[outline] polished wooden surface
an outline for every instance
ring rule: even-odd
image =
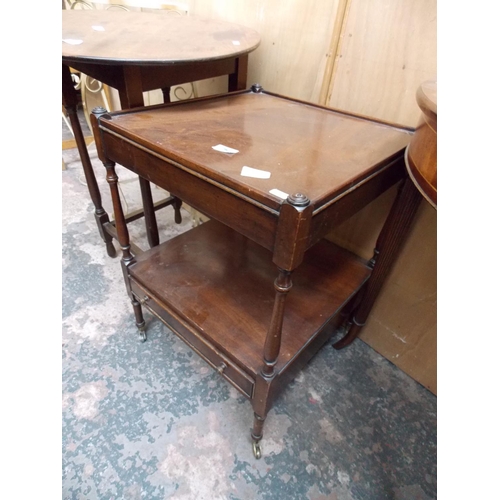
[[[164,107],[150,107],[139,112],[114,114],[112,120],[106,121],[106,128],[132,140],[152,151],[191,168],[196,172],[233,189],[275,210],[280,208],[282,199],[270,193],[273,188],[289,194],[300,192],[306,194],[315,209],[349,190],[353,182],[369,177],[381,165],[404,149],[411,137],[410,131],[316,106],[304,104],[270,94],[249,92],[238,95],[223,96],[219,98]],[[241,176],[243,165],[270,172],[270,179],[259,179]],[[219,143],[238,150],[236,154],[225,154],[211,149]]]
[[[62,57],[65,62],[80,61],[102,64],[138,64],[142,66],[150,64],[182,64],[190,62],[210,61],[247,54],[260,44],[260,36],[256,31],[237,24],[189,16],[169,16],[156,13],[96,10],[64,10],[62,14]],[[81,40],[80,44],[70,44],[67,40]]]
[[[432,206],[437,207],[437,81],[429,81],[423,83],[419,88],[416,96],[417,102],[421,110],[421,117],[418,125],[410,143],[406,155],[406,162],[409,174],[416,186],[425,198]]]
[[[178,315],[188,319],[199,332],[225,354],[235,359],[238,365],[255,378],[262,366],[262,352],[272,314],[274,295],[272,283],[276,276],[271,253],[221,224],[213,220],[199,226],[140,255],[129,269],[130,276],[148,290],[154,290],[155,297]],[[341,308],[368,277],[371,272],[363,260],[325,240],[307,251],[303,262],[293,274],[293,287],[288,295],[284,318],[281,348],[276,368],[278,372],[296,355],[313,335]]]
[[[360,258],[322,239],[331,229],[402,179],[405,173],[403,156],[412,132],[388,124],[327,109],[264,92],[258,85],[246,92],[121,112],[93,114],[92,119],[99,157],[106,167],[114,205],[125,280],[139,330],[144,334],[143,306],[162,320],[195,351],[251,401],[254,412],[254,454],[261,456],[256,443],[261,439],[265,417],[278,394],[333,333],[335,329],[367,300],[357,294],[378,270]],[[132,250],[118,191],[115,162],[163,188],[214,219],[136,256]],[[372,301],[397,245],[381,246],[379,260],[384,263],[368,295]],[[240,176],[243,165],[269,172],[268,180]],[[398,216],[380,239],[388,241],[391,232],[398,238]],[[240,150],[232,155],[212,150],[217,143]],[[284,200],[271,194],[271,188],[290,191]]]
[[[109,256],[115,256],[113,241],[116,235],[116,230],[102,206],[101,197],[92,166],[76,115],[77,96],[71,80],[70,67],[118,90],[122,110],[144,106],[144,92],[161,88],[165,101],[169,101],[170,88],[175,85],[227,75],[227,91],[243,90],[246,86],[248,62],[248,54],[258,46],[260,39],[257,32],[235,24],[181,16],[171,17],[155,13],[91,10],[64,10],[62,14],[62,80],[63,102],[73,127],[90,195],[95,207],[96,222]],[[146,178],[139,178],[140,184],[147,237],[150,246],[155,246],[159,241],[155,212],[158,207],[153,206],[150,186]],[[175,212],[176,221],[180,221],[180,199],[171,199]]]

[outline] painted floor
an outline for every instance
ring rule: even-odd
[[[254,460],[249,432],[253,419],[250,403],[191,351],[158,320],[145,312],[149,341],[139,342],[131,305],[126,293],[119,258],[108,258],[96,227],[91,203],[76,149],[62,152],[68,170],[62,171],[63,359],[63,400],[62,499],[146,499],[213,500],[220,499],[399,500],[436,499],[436,397],[358,339],[348,348],[336,352],[328,343],[276,402],[265,423],[262,460]],[[192,227],[186,211],[181,225],[175,225],[170,206],[157,214],[162,241]],[[138,208],[138,186],[134,175],[118,166],[124,205],[128,211]],[[105,209],[111,214],[109,190],[104,178],[104,169],[91,145],[91,157],[101,189]],[[147,249],[141,220],[130,224],[132,240]],[[154,199],[161,199],[165,193],[153,186]]]

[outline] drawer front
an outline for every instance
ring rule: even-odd
[[[133,279],[129,277],[132,291],[137,300],[153,314],[161,320],[194,351],[201,357],[238,390],[249,399],[253,398],[254,381],[252,378],[204,338],[177,315],[158,302],[154,297]],[[145,296],[149,298],[144,302]]]

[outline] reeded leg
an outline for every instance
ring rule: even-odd
[[[411,180],[407,178],[402,184],[378,239],[374,255],[370,262],[373,267],[373,272],[365,286],[361,300],[350,319],[346,324],[346,335],[332,346],[336,349],[340,349],[352,343],[364,325],[391,268],[397,257],[408,234],[415,215],[421,201],[422,197]]]

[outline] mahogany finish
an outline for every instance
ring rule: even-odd
[[[257,48],[260,42],[259,34],[253,30],[231,23],[187,16],[167,16],[159,13],[132,12],[116,10],[62,10],[62,83],[63,103],[70,118],[91,198],[95,207],[95,215],[98,228],[110,256],[116,255],[112,240],[116,235],[116,230],[102,206],[101,197],[76,112],[77,99],[70,75],[70,67],[94,78],[118,90],[122,109],[127,109],[144,106],[143,92],[162,88],[165,101],[169,101],[169,90],[171,86],[228,74],[228,90],[233,91],[245,88],[249,53]],[[150,246],[158,245],[159,241],[155,212],[161,207],[172,205],[175,211],[175,221],[180,223],[180,200],[171,197],[159,206],[153,206],[150,184],[143,178],[140,183],[147,237]]]
[[[285,279],[274,282],[278,272],[272,261],[272,253],[215,220],[211,220],[136,257],[135,262],[128,270],[129,276],[137,286],[131,285],[133,289],[149,291],[149,296],[163,305],[170,314],[189,319],[189,323],[224,355],[233,358],[236,364],[251,376],[256,377],[261,370],[266,338],[272,319],[276,293],[288,292],[282,320],[284,325],[280,352],[274,369],[278,374],[302,348],[313,332],[319,331],[323,325],[353,294],[353,282],[358,289],[371,274],[366,262],[325,239],[308,251],[302,264],[293,272],[293,287],[290,272]],[[270,362],[278,357],[271,351],[268,358]],[[142,298],[146,292],[138,291],[138,298]]]
[[[437,81],[429,81],[423,83],[419,88],[416,96],[417,102],[422,112],[421,117],[413,137],[408,147],[406,155],[406,165],[411,179],[427,201],[435,208],[437,208]]]
[[[63,10],[63,26],[62,36],[63,44],[63,59],[71,63],[94,63],[120,66],[124,62],[141,67],[148,65],[183,64],[217,60],[244,55],[255,49],[260,44],[260,37],[256,31],[233,23],[190,16],[171,16],[155,13],[109,10]],[[64,43],[67,39],[82,40],[80,44]]]
[[[410,130],[267,93],[255,85],[252,90],[185,102],[93,116],[93,124],[100,158],[108,169],[120,244],[123,252],[122,267],[140,332],[144,332],[141,304],[167,324],[183,340],[252,402],[254,417],[253,438],[255,455],[258,459],[265,417],[278,394],[359,304],[358,292],[370,283],[373,268],[366,261],[322,238],[326,233],[404,177],[403,153],[412,136]],[[138,255],[132,254],[116,186],[114,161],[163,188],[210,217],[210,221]],[[240,175],[243,165],[271,173],[265,180]],[[399,238],[396,222],[390,222],[381,238],[386,241]],[[221,153],[211,148],[219,143],[238,150],[236,154]],[[286,200],[269,192],[273,189],[283,190]]]
[[[375,269],[361,294],[362,299],[349,320],[345,326],[347,334],[333,345],[336,349],[340,349],[352,343],[366,322],[369,314],[397,256],[408,234],[415,215],[422,198],[411,180],[407,178],[399,187],[398,194],[380,234],[374,251],[374,255],[368,264]]]
[[[423,112],[417,128],[405,152],[405,162],[409,177],[401,184],[395,201],[378,239],[374,253],[369,265],[374,268],[373,273],[359,296],[350,318],[345,325],[346,335],[333,345],[336,349],[340,349],[352,343],[359,333],[364,325],[384,283],[406,239],[423,196],[433,207],[437,209],[437,84],[434,80],[423,83],[419,88],[416,96],[417,102]]]

